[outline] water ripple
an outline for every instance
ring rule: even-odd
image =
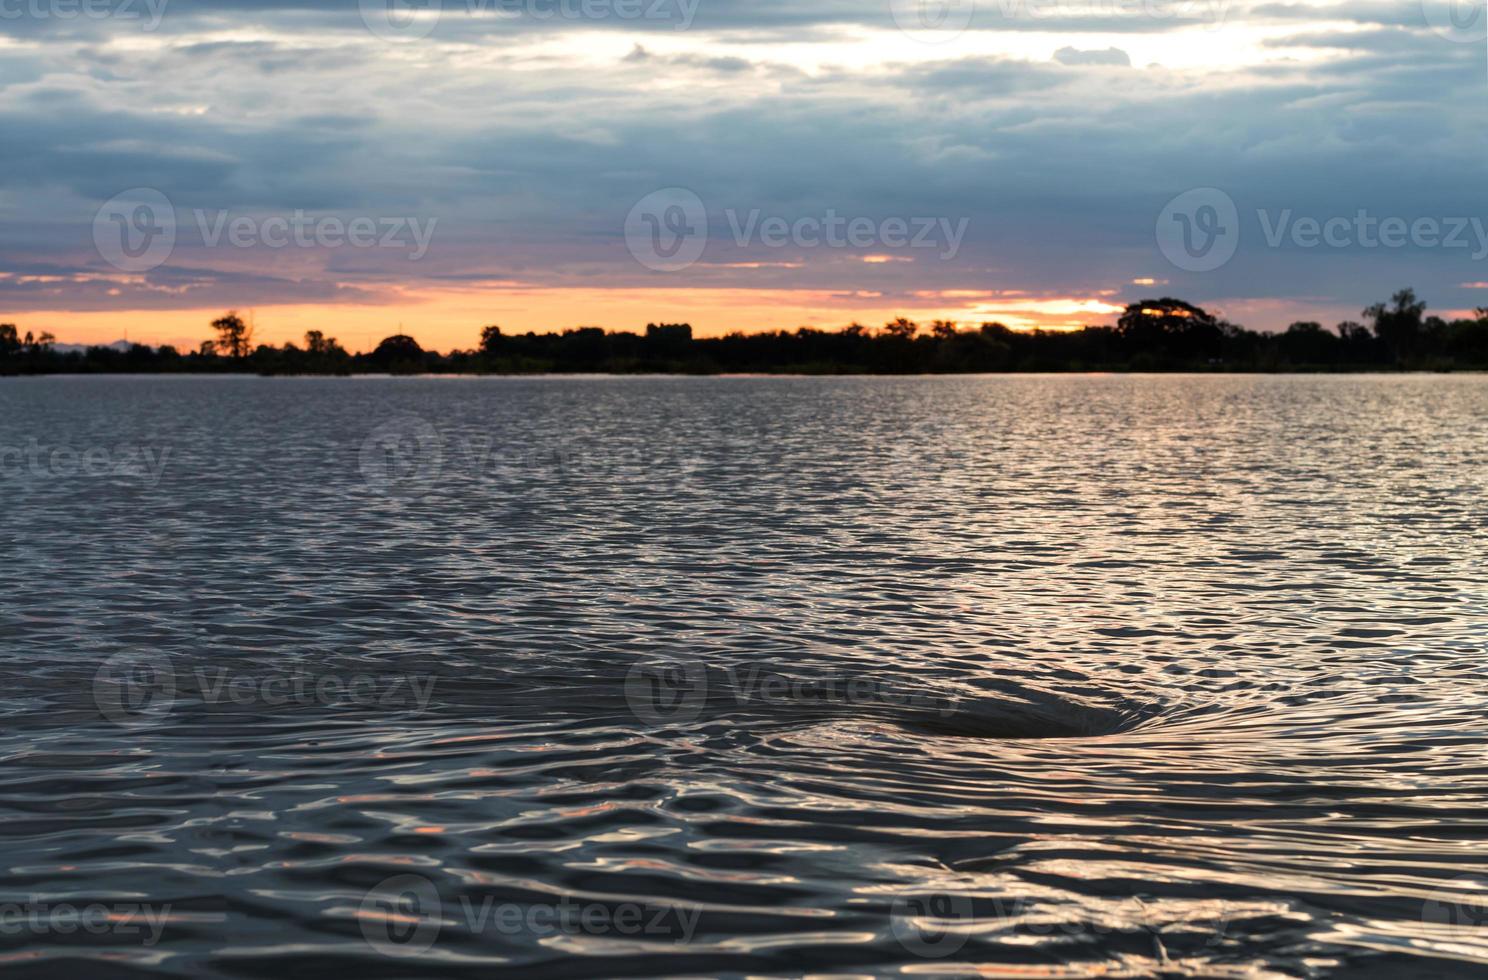
[[[1488,799],[1485,530],[1488,383],[1476,377],[1029,377],[902,379],[41,379],[0,384],[0,446],[20,449],[3,470],[11,586],[0,614],[1,965],[16,975],[437,976],[875,975],[1307,977],[1334,974],[1477,975],[1488,963],[1488,877],[1481,856]],[[66,466],[93,450],[96,472]]]

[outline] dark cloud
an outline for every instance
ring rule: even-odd
[[[1015,29],[1113,34],[1094,45],[1021,42],[997,56],[924,45],[895,32],[887,3],[704,1],[689,32],[662,25],[452,15],[424,42],[384,43],[361,26],[356,4],[173,0],[159,31],[142,42],[120,23],[0,24],[16,42],[0,47],[0,266],[0,306],[84,309],[386,300],[392,283],[455,283],[516,276],[535,285],[627,286],[654,280],[627,256],[621,234],[628,208],[657,187],[688,186],[706,202],[714,237],[706,263],[688,271],[688,284],[880,291],[907,296],[916,289],[995,288],[1078,295],[1153,275],[1195,298],[1297,297],[1352,308],[1391,285],[1412,284],[1443,306],[1471,305],[1457,283],[1488,280],[1482,262],[1446,249],[1314,249],[1265,243],[1256,215],[1488,216],[1488,193],[1481,185],[1488,89],[1482,46],[1452,42],[1387,5],[1328,9],[1277,4],[1228,11],[1219,30],[1172,35],[1175,18],[1116,15],[1117,4],[1031,8],[992,3],[972,31],[1015,20]],[[91,219],[101,203],[132,187],[159,187],[188,223],[197,209],[258,217],[294,212],[438,219],[437,247],[417,265],[395,252],[245,254],[204,248],[188,234],[168,265],[128,284],[90,277],[109,271],[91,245]],[[958,259],[866,267],[852,254],[769,252],[730,240],[728,213],[782,216],[935,217],[969,221]],[[1218,187],[1234,200],[1247,230],[1234,260],[1215,272],[1194,274],[1171,268],[1156,247],[1154,222],[1168,199],[1192,187]],[[1149,37],[1225,50],[1232,28],[1270,25],[1252,60],[1188,70],[1128,66]],[[808,66],[796,41],[867,36],[878,42]],[[731,265],[766,262],[746,274]]]
[[[1068,46],[1056,51],[1053,56],[1055,61],[1067,65],[1090,65],[1131,67],[1131,60],[1128,54],[1119,48],[1111,47],[1101,50],[1081,50]]]

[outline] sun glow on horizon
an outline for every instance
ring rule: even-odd
[[[953,321],[964,329],[995,321],[1015,329],[1062,329],[1104,323],[1125,307],[1099,299],[1072,297],[1023,297],[990,290],[919,291],[897,299],[875,290],[717,289],[574,289],[525,287],[511,290],[455,289],[409,296],[409,302],[375,306],[316,304],[253,307],[257,343],[300,343],[308,330],[320,330],[353,351],[369,351],[384,338],[400,332],[412,335],[426,348],[443,351],[475,348],[482,326],[495,323],[508,333],[557,332],[583,325],[615,331],[642,331],[651,322],[688,322],[700,337],[812,327],[834,331],[858,321],[874,327],[903,315],[924,325],[936,320]],[[221,307],[164,310],[22,311],[0,315],[0,322],[15,322],[21,330],[50,331],[63,343],[104,344],[121,340],[190,349],[213,336],[208,323],[225,311]]]

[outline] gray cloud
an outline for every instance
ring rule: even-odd
[[[1126,52],[1118,48],[1112,47],[1101,50],[1079,50],[1071,46],[1067,46],[1056,51],[1053,56],[1055,61],[1067,65],[1097,65],[1131,67],[1131,59]]]
[[[1117,73],[1141,38],[1104,48],[1046,47],[1016,55],[935,54],[896,33],[863,55],[803,68],[792,43],[893,28],[887,10],[844,2],[705,3],[688,33],[628,24],[448,17],[426,42],[386,44],[361,29],[355,3],[328,3],[309,11],[284,2],[173,2],[159,32],[142,45],[121,24],[0,24],[19,44],[0,48],[0,266],[0,306],[18,310],[389,301],[397,284],[452,284],[507,277],[538,285],[633,286],[657,281],[626,254],[620,231],[630,206],[657,187],[689,186],[706,201],[715,238],[703,263],[686,273],[688,285],[882,291],[895,298],[935,289],[1009,289],[1085,297],[1148,275],[1171,280],[1170,292],[1236,302],[1276,296],[1352,310],[1395,285],[1413,284],[1439,306],[1469,306],[1478,298],[1456,284],[1488,279],[1481,262],[1445,249],[1312,249],[1263,243],[1256,212],[1416,217],[1488,216],[1488,193],[1481,186],[1488,90],[1481,46],[1451,42],[1386,5],[1327,11],[1276,4],[1231,10],[1223,24],[1282,24],[1291,34],[1257,41],[1262,52],[1303,52],[1299,59],[1190,71],[1143,67]],[[109,272],[90,242],[96,208],[122,189],[159,187],[188,220],[197,208],[259,217],[294,212],[438,219],[439,232],[429,256],[415,265],[397,253],[263,254],[207,248],[186,233],[170,264],[131,282],[81,278]],[[942,217],[970,222],[958,260],[864,266],[855,255],[736,247],[724,216],[730,210],[783,216]],[[1247,231],[1233,262],[1198,275],[1171,268],[1155,246],[1154,221],[1169,198],[1192,187],[1219,187],[1235,200]],[[1014,17],[1020,29],[1167,36],[1172,20],[1086,13]],[[995,4],[972,31],[1010,18]],[[1364,28],[1341,34],[1325,24],[1339,19]]]

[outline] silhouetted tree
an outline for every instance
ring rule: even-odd
[[[1279,339],[1280,347],[1286,359],[1293,365],[1310,365],[1327,363],[1332,360],[1337,346],[1341,344],[1341,339],[1317,322],[1311,321],[1299,321],[1291,324],[1288,329]]]
[[[1184,357],[1214,358],[1220,356],[1225,338],[1225,325],[1201,308],[1170,296],[1153,300],[1144,300],[1127,306],[1118,320],[1117,334],[1134,355],[1162,355]]]
[[[884,335],[893,338],[912,339],[919,330],[918,324],[903,317],[898,317],[892,321],[886,324],[883,329]]]
[[[417,356],[422,354],[423,350],[415,339],[408,335],[398,334],[389,337],[380,342],[374,352],[374,356]]]
[[[12,324],[0,324],[0,373],[16,373],[22,370],[20,363],[20,353],[22,349],[22,344],[16,326]]]
[[[1488,317],[1479,316],[1474,319],[1457,320],[1445,327],[1442,332],[1442,348],[1445,356],[1455,362],[1476,365],[1488,365]]]
[[[370,353],[352,356],[318,330],[306,333],[304,350],[292,343],[243,351],[253,326],[214,322],[226,346],[210,340],[190,354],[135,344],[124,350],[96,345],[83,351],[55,351],[49,335],[22,334],[15,326],[0,326],[0,373],[151,371],[255,371],[260,373],[445,372],[647,371],[839,373],[1102,370],[1331,370],[1407,366],[1443,369],[1488,367],[1488,307],[1452,322],[1425,314],[1425,305],[1407,289],[1365,311],[1375,329],[1347,320],[1332,331],[1313,321],[1299,321],[1280,334],[1255,332],[1212,316],[1202,308],[1171,297],[1134,303],[1124,310],[1116,326],[1092,326],[1070,331],[1013,330],[997,322],[961,331],[950,321],[935,321],[922,336],[911,320],[899,317],[875,333],[856,323],[837,332],[810,327],[695,339],[688,324],[651,323],[643,334],[586,327],[554,333],[507,335],[494,326],[483,330],[480,351],[426,352],[405,333],[386,339]]]
[[[211,326],[218,334],[216,348],[227,356],[236,359],[244,359],[252,348],[252,331],[248,324],[234,311],[230,311],[223,316],[212,322]]]
[[[503,337],[501,328],[496,325],[489,325],[481,329],[480,348],[484,353],[491,354],[498,353]]]
[[[424,352],[420,345],[410,336],[403,334],[399,334],[383,339],[367,359],[377,368],[394,373],[412,373],[423,370],[424,365]]]
[[[1380,341],[1400,360],[1417,354],[1423,330],[1423,315],[1427,307],[1425,303],[1418,301],[1413,289],[1407,288],[1398,291],[1391,298],[1391,305],[1377,303],[1365,309],[1362,313],[1371,323],[1375,337]]]
[[[649,323],[646,328],[645,345],[647,352],[655,356],[664,357],[677,357],[685,354],[692,343],[692,328],[690,324],[661,324]]]

